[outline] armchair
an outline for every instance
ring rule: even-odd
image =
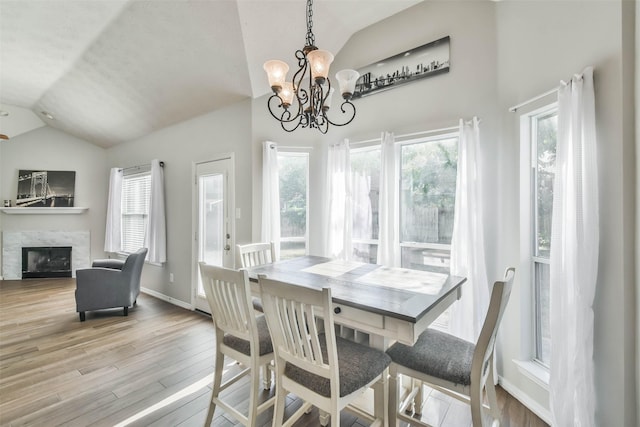
[[[128,308],[135,304],[140,291],[140,282],[141,274],[148,248],[144,248],[130,254],[125,261],[113,260],[97,260],[92,264],[92,268],[76,270],[76,310],[79,314],[80,321],[85,321],[85,312],[109,308],[124,307],[124,316],[128,316]]]

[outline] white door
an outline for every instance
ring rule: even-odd
[[[233,201],[233,156],[226,156],[220,159],[196,164],[195,169],[195,205],[196,217],[194,234],[195,238],[194,263],[194,300],[195,308],[206,312],[210,312],[201,281],[198,263],[203,261],[209,264],[233,268],[234,259],[235,233],[233,218],[231,214],[234,210]]]

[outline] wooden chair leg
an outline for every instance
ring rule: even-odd
[[[221,352],[217,352],[216,356],[214,374],[212,388],[212,393],[210,402],[206,421],[204,426],[210,426],[212,422],[216,406],[216,400],[219,396],[222,379],[223,370],[224,366],[224,356]],[[217,343],[219,346],[220,342]]]
[[[398,423],[398,418],[399,392],[400,385],[398,379],[398,375],[396,370],[390,367],[389,372],[389,427],[397,427]]]
[[[483,394],[482,390],[480,386],[476,386],[470,393],[470,401],[472,420],[472,424],[474,427],[478,426],[481,427],[483,426],[482,415],[482,408],[483,404],[482,399]]]
[[[272,366],[269,362],[261,367],[261,369],[263,377],[263,389],[266,390],[270,390],[272,386]]]

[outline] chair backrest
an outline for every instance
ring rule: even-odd
[[[140,286],[140,282],[141,274],[148,249],[146,248],[141,248],[135,252],[131,253],[126,259],[121,271],[124,276],[126,277],[130,284],[130,286],[133,290],[137,290],[139,293]]]
[[[276,261],[275,246],[273,242],[268,243],[255,243],[243,245],[237,245],[236,258],[236,265],[240,268],[249,268],[272,263]]]
[[[262,275],[259,278],[262,301],[273,344],[277,364],[282,363],[290,363],[306,371],[328,379],[330,383],[330,391],[332,396],[339,396],[339,377],[335,330],[333,326],[333,315],[331,291],[328,287],[321,290],[303,287],[269,279]],[[320,342],[322,332],[326,340],[327,360],[323,358]]]
[[[224,333],[228,333],[242,339],[249,341],[251,346],[251,354],[257,354],[257,348],[252,347],[257,344],[258,331],[255,316],[251,303],[251,296],[247,270],[233,270],[200,262],[199,266],[203,286],[215,326]]]
[[[509,299],[512,288],[515,272],[515,268],[511,267],[506,269],[503,281],[495,281],[491,294],[489,306],[477,343],[473,358],[471,379],[472,383],[480,384],[484,384],[489,371],[489,366],[493,354],[498,327]]]

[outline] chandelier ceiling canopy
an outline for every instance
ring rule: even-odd
[[[329,78],[329,69],[334,57],[330,52],[316,48],[312,29],[313,21],[312,0],[307,0],[307,25],[306,44],[303,49],[296,51],[295,56],[298,63],[298,68],[293,77],[292,81],[287,81],[286,77],[289,67],[285,62],[278,60],[268,60],[264,65],[273,94],[268,100],[268,109],[272,116],[281,123],[282,128],[289,133],[300,127],[317,129],[323,134],[328,131],[329,125],[342,126],[348,124],[354,119],[356,111],[351,101],[359,75],[357,71],[348,69],[339,71],[335,76],[338,82],[343,101],[340,107],[340,111],[343,116],[342,122],[333,122],[328,116],[334,89]]]

